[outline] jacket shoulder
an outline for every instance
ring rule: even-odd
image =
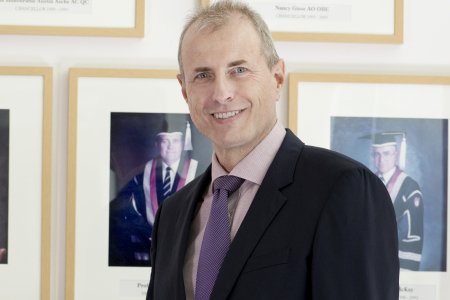
[[[314,167],[327,169],[336,168],[342,170],[357,169],[359,168],[371,172],[366,166],[359,162],[347,156],[337,152],[330,150],[322,148],[311,146],[305,145],[304,149],[300,158],[299,162],[304,164],[314,166]]]
[[[375,174],[363,164],[351,158],[337,152],[321,148],[310,146],[305,146],[298,160],[296,168],[296,179],[300,181],[300,177],[311,185],[320,186],[324,189],[331,189],[339,180],[345,176],[351,176],[355,182],[362,180],[379,181],[381,182]]]
[[[406,177],[404,180],[403,185],[408,186],[415,189],[419,189],[419,187],[418,183],[407,174],[406,175],[405,173]]]

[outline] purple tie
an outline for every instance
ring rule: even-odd
[[[195,300],[209,300],[216,279],[231,242],[230,239],[230,229],[228,213],[228,205],[227,201],[229,196],[241,186],[245,179],[229,175],[227,176],[222,176],[216,179],[213,184],[214,192],[210,214],[205,230],[201,247],[197,272],[195,296]]]

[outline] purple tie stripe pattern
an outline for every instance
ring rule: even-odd
[[[165,179],[163,185],[163,194],[165,200],[170,194],[171,188],[170,190],[171,178],[170,174],[171,168],[169,167],[166,168],[166,172]]]
[[[230,246],[230,230],[228,212],[228,205],[227,201],[229,196],[240,187],[245,180],[238,177],[228,175],[217,178],[214,182],[214,194],[212,202],[210,215],[206,226],[201,248],[197,272],[195,295],[195,300],[209,300],[210,296],[223,261],[227,253]]]

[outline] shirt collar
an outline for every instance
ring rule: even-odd
[[[220,164],[217,159],[215,151],[213,152],[212,159],[212,169],[211,173],[212,177],[212,183],[217,178],[221,176],[228,175],[236,176],[260,185],[267,171],[282,143],[286,134],[285,128],[278,119],[275,125],[267,136],[243,159],[236,165],[230,173],[226,172]]]
[[[379,177],[383,177],[386,183],[388,183],[395,172],[397,168],[395,167],[389,171],[383,175],[382,176],[379,172],[378,175]]]
[[[177,160],[177,161],[170,166],[171,170],[175,172],[177,171],[180,161],[180,159]],[[164,163],[164,162],[161,158],[162,166],[163,173],[167,172],[166,171],[166,167],[167,169],[168,165]]]

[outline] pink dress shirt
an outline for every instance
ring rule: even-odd
[[[285,136],[286,132],[282,124],[278,120],[269,134],[242,160],[238,163],[232,171],[228,173],[224,170],[218,161],[215,152],[212,154],[212,181],[204,193],[204,198],[202,202],[198,202],[194,219],[191,226],[187,250],[184,263],[183,274],[186,296],[186,300],[195,300],[195,293],[196,277],[200,251],[205,228],[209,217],[213,196],[212,183],[217,178],[224,175],[233,175],[245,179],[241,187],[228,198],[228,205],[230,224],[230,235],[232,242],[263,180],[268,169],[280,147]]]

